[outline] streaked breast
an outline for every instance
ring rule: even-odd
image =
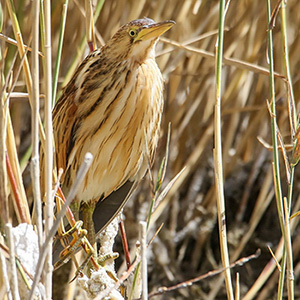
[[[70,156],[73,160],[69,162],[68,176],[74,178],[86,152],[90,152],[94,155],[94,159],[84,181],[80,186],[78,196],[80,200],[87,201],[98,198],[102,195],[107,196],[128,180],[138,180],[143,177],[147,169],[146,143],[149,147],[149,151],[152,160],[158,141],[163,105],[163,82],[161,74],[156,63],[153,59],[148,59],[143,64],[119,73],[121,74],[113,84],[108,79],[106,83],[111,86],[108,90],[102,89],[105,93],[97,104],[87,106],[84,117],[76,134],[76,142]],[[101,95],[98,94],[94,100],[94,104]],[[144,138],[147,137],[147,144]]]

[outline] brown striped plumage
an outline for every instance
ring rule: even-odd
[[[144,175],[148,166],[147,152],[152,160],[157,145],[163,107],[163,81],[161,73],[156,63],[154,50],[156,42],[159,36],[173,26],[173,21],[157,23],[150,19],[146,18],[133,21],[121,27],[106,45],[88,55],[78,68],[73,77],[64,90],[53,111],[53,123],[56,154],[56,167],[65,169],[62,179],[62,189],[67,194],[83,161],[86,152],[91,152],[94,157],[93,162],[84,180],[80,186],[76,201],[79,203],[84,202],[93,209],[96,202],[100,199],[104,203],[106,198],[122,187],[128,181],[132,182],[139,181]],[[105,212],[105,205],[97,210],[109,221],[118,211],[123,204],[123,200],[111,210]],[[100,230],[107,224],[103,224],[95,230]],[[89,237],[94,243],[92,235],[90,231]]]

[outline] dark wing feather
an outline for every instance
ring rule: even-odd
[[[137,184],[136,182],[128,181],[117,190],[112,193],[107,197],[101,201],[97,202],[93,215],[93,220],[95,228],[96,238],[110,223],[119,213],[123,208],[126,203],[136,188]]]

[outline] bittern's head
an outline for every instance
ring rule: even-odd
[[[176,23],[170,20],[157,23],[155,23],[152,19],[146,18],[142,19],[138,19],[130,22],[122,26],[116,33],[108,42],[106,45],[106,50],[116,59],[125,60],[131,60],[141,62],[150,56],[154,56],[154,50],[155,44],[160,35],[161,35],[172,27]]]

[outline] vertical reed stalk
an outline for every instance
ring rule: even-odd
[[[53,77],[53,83],[52,96],[53,100],[52,101],[52,105],[54,105],[56,101],[57,87],[59,72],[60,67],[62,50],[64,34],[65,30],[66,19],[67,15],[68,4],[68,0],[65,0],[64,4],[63,5],[62,16],[60,28],[59,37],[58,49],[57,50],[55,67]]]
[[[290,122],[291,134],[291,139],[296,146],[298,140],[295,140],[295,136],[297,129],[296,108],[293,89],[292,80],[290,69],[289,55],[288,44],[287,27],[286,6],[287,4],[285,0],[281,0],[281,28],[283,51],[283,55],[285,70],[287,91],[288,109],[288,113]],[[292,200],[295,168],[295,164],[290,164],[291,168],[291,172],[290,181],[288,187],[288,196],[287,201],[284,202],[285,206],[285,225],[286,247],[284,250],[281,266],[281,277],[283,277],[282,282],[281,281],[278,286],[283,285],[284,273],[287,266],[287,280],[289,300],[294,298],[294,286],[293,263],[293,259],[292,244],[289,225],[290,221],[290,216]],[[281,298],[282,296],[283,289],[281,289]]]
[[[215,141],[214,156],[215,183],[217,199],[218,217],[220,245],[222,263],[224,268],[226,268],[225,272],[225,279],[227,295],[227,299],[234,299],[229,265],[230,265],[227,243],[226,225],[225,202],[224,196],[223,175],[222,149],[221,126],[221,94],[222,72],[223,45],[224,37],[225,6],[225,1],[221,0],[219,8],[219,27],[218,38],[216,46],[216,76],[215,99],[215,109],[214,122],[215,126],[214,133],[214,143]]]
[[[42,241],[42,233],[43,229],[42,224],[42,207],[41,203],[40,180],[40,175],[39,152],[39,58],[38,54],[39,48],[39,10],[40,4],[38,0],[33,1],[33,25],[32,56],[32,111],[32,155],[31,164],[32,186],[35,207],[36,221],[39,242],[39,246],[41,249]]]
[[[45,224],[45,232],[46,236],[48,236],[53,224],[53,209],[54,205],[52,191],[52,181],[53,159],[53,144],[52,121],[52,66],[51,39],[51,0],[46,0],[45,3],[45,69],[45,132],[46,136],[45,151],[45,181],[46,201]],[[47,259],[45,265],[45,280],[46,298],[51,300],[52,296],[52,273],[53,269],[52,264],[52,243],[51,241],[46,245],[47,249]]]
[[[147,264],[147,259],[146,255],[147,249],[147,245],[146,241],[147,235],[147,223],[143,221],[141,221],[139,225],[141,248],[141,269],[142,289],[142,300],[147,300],[148,298],[148,283]]]
[[[6,136],[5,115],[4,102],[6,98],[3,93],[0,100],[1,101],[0,114],[0,204],[1,208],[0,219],[0,226],[2,226],[8,222],[8,206],[7,183],[7,176],[6,165],[5,144]],[[3,90],[2,79],[4,78],[2,77],[3,65],[1,69],[0,86],[0,90]],[[2,55],[2,49],[0,49],[0,59]]]
[[[278,141],[277,137],[279,133],[278,134],[277,119],[276,110],[275,91],[274,68],[273,43],[272,29],[268,29],[268,47],[269,69],[270,98],[271,103],[270,104],[272,134],[273,152],[273,175],[274,179],[275,195],[281,231],[284,241],[284,245],[285,249],[291,249],[290,238],[288,241],[286,234],[286,229],[289,233],[289,217],[284,212],[283,200],[282,193],[282,189],[280,179],[279,153],[278,148]],[[284,273],[281,274],[278,286],[278,299],[282,298],[283,291],[283,287]],[[293,280],[290,280],[292,276],[288,276],[288,299],[293,299]],[[270,0],[267,0],[267,14],[268,28],[271,21],[271,7]],[[289,270],[289,274],[293,274],[293,267],[291,255],[291,251],[288,251],[287,256],[289,256],[288,260],[289,264],[288,268]],[[282,273],[285,269],[285,253],[283,256],[282,265],[283,266]],[[291,128],[293,128],[293,118],[290,118],[291,122]]]

